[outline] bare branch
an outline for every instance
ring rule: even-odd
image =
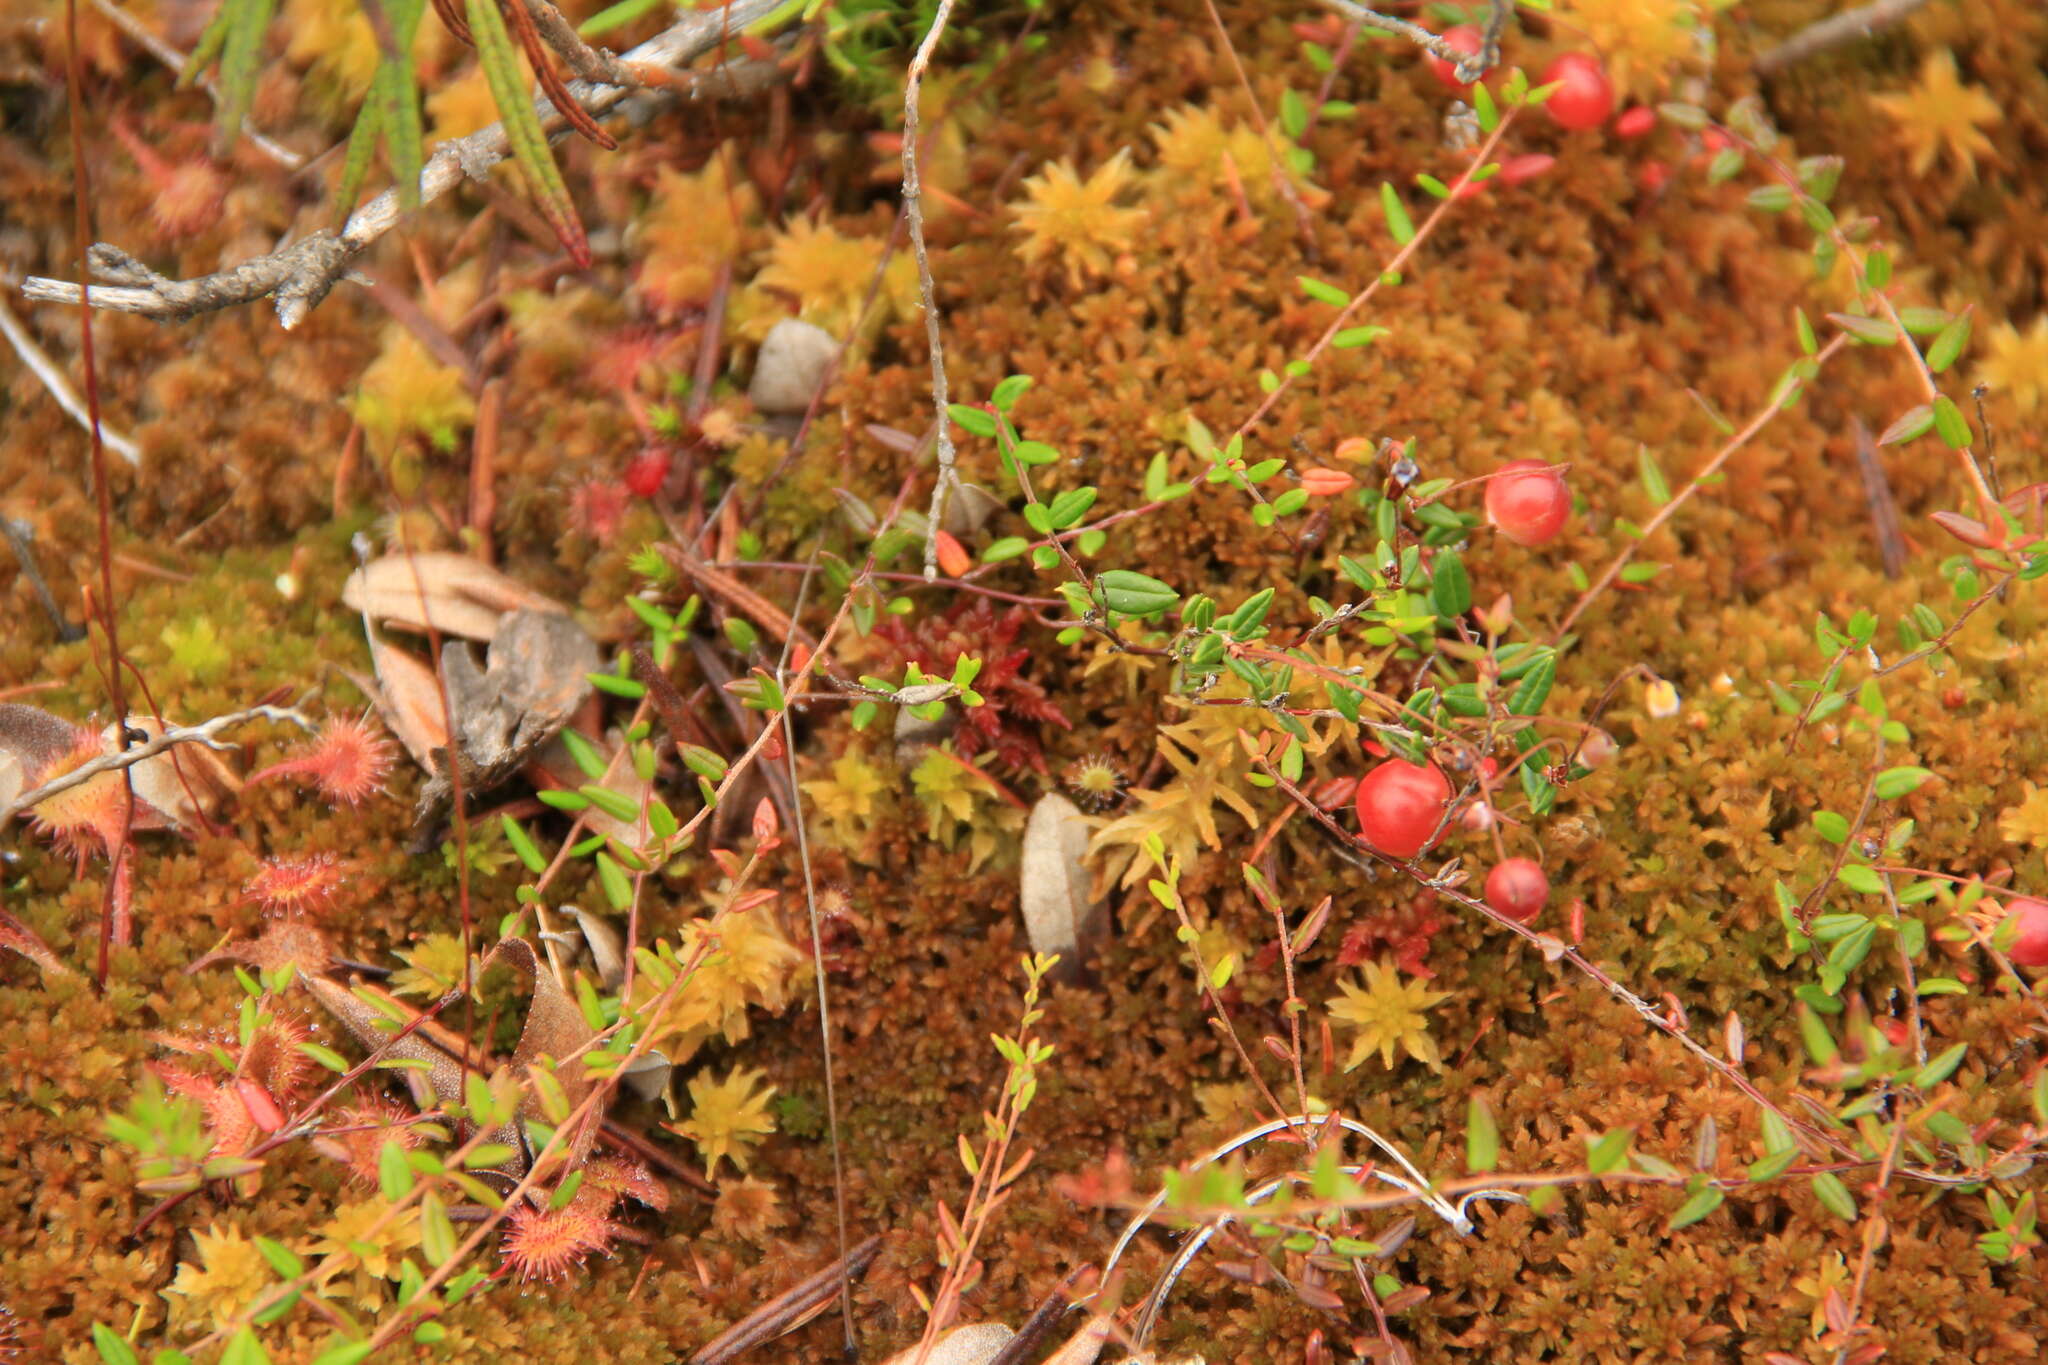
[[[64,411],[90,432],[91,424],[86,407],[63,371],[39,345],[2,297],[0,297],[0,334],[4,334],[23,363],[42,383]],[[102,423],[99,431],[103,443],[122,457],[132,466],[140,466],[140,449],[133,440],[112,430]]]
[[[1926,4],[1928,0],[1877,0],[1872,3],[1811,24],[1757,58],[1754,69],[1761,75],[1769,75],[1831,48],[1872,36],[1899,23]]]
[[[94,275],[118,287],[90,289],[93,306],[166,320],[179,320],[275,294],[280,324],[294,329],[346,273],[356,258],[399,223],[402,213],[395,187],[359,208],[338,233],[323,230],[241,266],[189,281],[173,281],[149,269],[117,247],[102,243],[90,249],[88,264]],[[624,56],[627,65],[673,72],[776,10],[779,0],[733,0],[725,9],[692,13]],[[441,197],[467,177],[481,177],[511,154],[502,124],[494,124],[471,135],[441,144],[422,169],[419,189],[422,204]],[[661,91],[698,99],[727,96],[763,86],[777,70],[772,63],[744,59],[666,87]],[[578,79],[567,87],[573,100],[593,118],[604,116],[635,90],[627,86]],[[23,296],[41,302],[78,304],[86,291],[74,282],[32,277],[23,284]],[[566,132],[566,121],[546,97],[536,97],[536,110],[550,138]]]
[[[904,98],[905,124],[903,146],[903,202],[917,268],[931,359],[938,473],[929,510],[924,550],[924,572],[927,582],[937,578],[937,537],[942,525],[946,500],[957,483],[948,409],[948,384],[933,282],[924,234],[919,159],[919,108],[922,78],[950,17],[954,0],[942,0],[933,21],[908,69]]]
[[[293,708],[261,705],[219,716],[195,726],[164,726],[162,733],[122,751],[91,760],[22,795],[0,810],[0,829],[4,829],[17,814],[105,772],[124,769],[183,743],[199,743],[217,751],[235,747],[217,737],[222,731],[258,718],[293,723],[310,733],[318,730],[311,720]]]

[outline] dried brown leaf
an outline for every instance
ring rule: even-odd
[[[343,586],[342,602],[371,618],[401,628],[425,631],[429,624],[441,633],[482,641],[493,639],[502,615],[521,608],[565,616],[565,607],[479,560],[449,551],[391,555],[368,563],[353,572]]]

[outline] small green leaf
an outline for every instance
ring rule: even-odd
[[[1822,1172],[1812,1177],[1811,1183],[1815,1196],[1824,1207],[1846,1221],[1854,1221],[1857,1216],[1855,1201],[1841,1180],[1832,1173]]]
[[[422,1249],[431,1265],[442,1266],[454,1256],[458,1241],[444,1204],[437,1193],[430,1191],[422,1197],[420,1208],[420,1228]]]
[[[1474,1172],[1486,1172],[1496,1168],[1499,1157],[1499,1136],[1496,1121],[1488,1105],[1480,1095],[1474,1094],[1469,1098],[1467,1121],[1467,1168]]]
[[[1097,599],[1110,610],[1133,616],[1155,615],[1169,608],[1181,598],[1178,592],[1160,580],[1130,570],[1108,570],[1097,578]]]
[[[1415,230],[1406,210],[1393,186],[1388,182],[1381,182],[1381,205],[1391,234],[1398,245],[1405,246],[1414,240]]]
[[[1644,487],[1654,505],[1661,506],[1670,502],[1672,494],[1668,483],[1659,463],[1646,445],[1639,445],[1638,460],[1640,477]]]
[[[271,1238],[258,1235],[253,1238],[259,1252],[275,1272],[283,1279],[295,1279],[304,1273],[304,1262],[287,1247]]]
[[[1005,414],[1012,411],[1016,402],[1027,392],[1034,382],[1030,375],[1009,375],[997,384],[991,394],[991,404]]]
[[[1936,398],[1932,406],[1934,426],[1944,442],[1952,449],[1961,450],[1970,446],[1972,437],[1968,424],[1952,400],[1944,395]]]
[[[313,1359],[312,1365],[358,1365],[373,1353],[374,1345],[369,1341],[339,1342]]]
[[[1600,1175],[1619,1169],[1626,1161],[1632,1136],[1632,1129],[1623,1128],[1614,1130],[1589,1143],[1587,1166],[1591,1174]]]
[[[527,869],[536,874],[544,873],[547,862],[520,823],[508,815],[501,817],[501,827],[508,842]]]
[[[138,1353],[128,1341],[103,1324],[95,1322],[92,1326],[91,1331],[94,1343],[105,1365],[140,1365]]]
[[[958,403],[948,405],[947,412],[951,419],[971,434],[985,438],[993,438],[997,432],[997,423],[995,417],[980,407]]]
[[[1000,563],[1017,557],[1025,553],[1031,547],[1031,543],[1027,538],[1015,536],[998,539],[985,548],[982,555],[983,562],[989,564]]]
[[[1890,800],[1899,798],[1912,792],[1934,775],[1928,768],[1909,765],[1888,768],[1878,775],[1875,782],[1875,793],[1881,799]]]
[[[386,1200],[397,1201],[410,1192],[414,1181],[412,1168],[405,1158],[404,1150],[396,1141],[386,1140],[379,1149],[378,1162],[378,1176],[380,1191]]]
[[[1305,295],[1320,302],[1339,307],[1347,306],[1351,301],[1350,296],[1340,289],[1310,276],[1296,276],[1300,287]]]
[[[1666,1231],[1676,1230],[1700,1221],[1705,1218],[1722,1204],[1725,1196],[1717,1186],[1706,1185],[1693,1193],[1672,1216]]]
[[[1967,1055],[1968,1042],[1955,1044],[1929,1061],[1916,1072],[1913,1081],[1915,1087],[1924,1090],[1940,1083],[1953,1074]]]
[[[1968,342],[1972,323],[1972,310],[1966,309],[1945,326],[1928,348],[1925,359],[1930,370],[1938,374],[1946,371],[1960,355]]]
[[[1388,328],[1374,324],[1341,330],[1332,339],[1332,346],[1337,349],[1352,349],[1365,346],[1390,333]]]
[[[633,901],[633,890],[631,882],[617,862],[607,852],[599,851],[596,855],[596,863],[600,881],[609,901],[615,910],[624,912],[631,908]]]

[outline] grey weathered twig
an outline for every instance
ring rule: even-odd
[[[90,416],[85,405],[65,374],[29,333],[26,327],[6,303],[4,297],[0,297],[0,329],[24,364],[42,383],[61,408],[82,426],[90,430]],[[140,464],[140,449],[133,440],[112,430],[103,421],[100,426],[100,436],[103,443],[133,466]]]
[[[954,0],[942,0],[931,25],[908,68],[904,98],[905,124],[903,146],[903,202],[917,268],[931,359],[938,471],[929,510],[924,549],[924,571],[927,582],[937,578],[937,536],[942,525],[946,499],[957,483],[948,409],[948,389],[939,318],[924,232],[919,167],[919,108],[922,77],[951,16]]]
[[[1442,60],[1452,64],[1460,81],[1468,83],[1475,81],[1498,61],[1499,38],[1505,23],[1508,7],[1506,0],[1491,0],[1488,18],[1484,25],[1481,50],[1473,54],[1463,53],[1420,25],[1386,15],[1349,0],[1319,0],[1324,7],[1363,26],[1407,39]]]
[[[1928,0],[1876,0],[1871,3],[1811,24],[1757,58],[1754,69],[1760,74],[1769,75],[1835,46],[1871,36],[1895,25],[1926,4]]]
[[[164,726],[162,733],[121,751],[93,759],[24,794],[0,810],[0,829],[4,829],[17,814],[100,774],[126,768],[183,743],[198,743],[219,751],[235,747],[217,737],[221,731],[257,718],[292,723],[311,733],[319,728],[298,710],[285,707],[260,705],[220,716],[194,726]]]
[[[177,321],[275,294],[280,324],[293,329],[327,294],[361,253],[397,225],[403,215],[395,187],[358,208],[339,232],[323,230],[241,266],[189,281],[173,281],[151,270],[118,248],[102,242],[88,252],[88,268],[115,287],[91,287],[90,301],[96,307]],[[675,71],[776,10],[779,0],[734,0],[722,10],[693,12],[622,58],[628,66]],[[494,124],[471,135],[441,144],[422,169],[419,189],[422,204],[440,197],[467,177],[480,177],[511,154],[502,124]],[[693,98],[714,97],[765,82],[776,68],[748,58],[699,75],[684,92]],[[631,87],[577,79],[567,87],[578,104],[593,117],[602,117],[636,90]],[[23,296],[41,302],[78,304],[85,291],[75,282],[32,277],[23,285]],[[564,118],[543,95],[534,104],[550,138],[566,133]]]

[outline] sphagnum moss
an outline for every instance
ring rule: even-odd
[[[1920,552],[1903,581],[1885,581],[1867,540],[1845,415],[1893,415],[1919,401],[1892,358],[1871,352],[1830,373],[1819,402],[1787,414],[1649,552],[1671,567],[1645,591],[1596,603],[1552,709],[1582,715],[1621,666],[1648,661],[1685,699],[1662,718],[1626,689],[1602,718],[1622,746],[1617,763],[1574,784],[1560,810],[1599,819],[1600,838],[1547,862],[1559,901],[1585,899],[1588,945],[1630,981],[1672,989],[1699,1017],[1741,1014],[1757,1083],[1777,1095],[1805,1085],[1771,885],[1819,875],[1807,818],[1854,795],[1863,760],[1836,717],[1788,755],[1768,687],[1816,675],[1811,615],[1867,605],[1890,621],[1924,598],[1952,615],[1922,512],[1951,504],[1948,467],[1916,447],[1882,456]],[[1802,243],[1685,172],[1645,194],[1626,148],[1559,141],[1560,164],[1538,188],[1473,200],[1385,308],[1393,333],[1288,394],[1261,434],[1275,450],[1298,433],[1321,463],[1345,435],[1414,434],[1427,476],[1469,477],[1521,452],[1570,450],[1592,521],[1566,549],[1591,567],[1621,518],[1646,519],[1635,449],[1648,445],[1677,477],[1717,440],[1687,386],[1730,414],[1754,408],[1785,360],[1783,312],[1810,270]],[[325,530],[349,423],[342,405],[376,352],[380,320],[342,292],[288,339],[256,313],[217,319],[196,351],[188,333],[112,321],[101,331],[104,397],[145,444],[145,473],[116,481],[121,524],[172,548],[131,550],[194,585],[117,567],[132,647],[154,677],[176,671],[150,642],[189,623],[188,590],[267,604],[249,618],[209,612],[232,663],[220,676],[180,675],[166,707],[191,716],[363,657],[319,583],[346,570],[343,538]],[[211,1225],[301,1243],[365,1192],[304,1151],[279,1159],[262,1196],[126,1240],[144,1205],[97,1120],[126,1106],[150,1047],[141,1034],[224,1026],[235,996],[223,977],[180,970],[258,912],[237,902],[250,850],[144,834],[140,947],[116,955],[109,995],[0,966],[0,1010],[26,1024],[5,1054],[24,1099],[0,1125],[12,1307],[27,1321],[161,1324]],[[1252,176],[1247,222],[1222,181],[1154,180],[1126,202],[1154,209],[1115,281],[1082,291],[1024,277],[1005,221],[955,216],[935,257],[963,392],[980,395],[1011,370],[1037,377],[1027,434],[1068,454],[1044,490],[1098,484],[1106,507],[1138,501],[1153,452],[1179,448],[1185,415],[1248,412],[1259,366],[1282,363],[1314,333],[1293,226]],[[1564,1218],[1503,1209],[1473,1239],[1417,1238],[1402,1277],[1434,1291],[1396,1330],[1418,1356],[1726,1359],[1807,1349],[1827,1267],[1858,1265],[1855,1229],[1788,1184],[1730,1196],[1743,1221],[1664,1232],[1676,1195],[1590,1192]],[[856,1217],[899,1230],[895,1261],[859,1292],[877,1335],[901,1340],[920,1325],[907,1285],[932,1283],[930,1196],[989,1081],[984,1035],[1006,1023],[988,989],[1018,951],[1003,860],[933,853],[907,785],[839,859],[862,922],[833,977]],[[2039,125],[2042,24],[2026,5],[1927,8],[1901,35],[1793,70],[1766,91],[1798,151],[1853,148],[1838,202],[1877,207],[1935,270],[1919,296],[1980,298],[1979,336],[2002,467],[2035,476],[2041,451],[2000,325],[2023,331],[2040,270],[1996,242],[2007,199],[2038,207],[2041,190],[2016,172]],[[1417,1152],[1452,1131],[1466,1091],[1488,1089],[1510,1170],[1570,1169],[1599,1132],[1633,1126],[1639,1151],[1687,1167],[1702,1115],[1716,1118],[1724,1178],[1762,1152],[1756,1113],[1601,997],[1554,981],[1531,955],[1459,916],[1427,938],[1446,1077],[1416,1067],[1326,1089]],[[1051,1142],[1014,1197],[1039,1223],[992,1248],[975,1311],[1013,1321],[1100,1233],[1049,1184],[1122,1140],[1142,1171],[1185,1157],[1198,1087],[1236,1079],[1173,945],[1155,929],[1111,948],[1101,999],[1055,994],[1046,1024],[1062,1051],[1041,1104]],[[565,1288],[484,1295],[447,1315],[451,1353],[574,1355],[577,1326],[602,1322],[617,1359],[668,1359],[828,1256],[830,1161],[822,1141],[778,1135],[756,1157],[800,1228],[765,1248],[696,1208],[670,1214],[644,1280],[636,1249]],[[1060,33],[1034,65],[997,75],[999,119],[960,184],[994,184],[1010,156],[1094,167],[1128,144],[1148,178],[1164,166],[1150,123],[1247,124],[1233,75],[1203,26],[1112,4]],[[1886,695],[1924,763],[1949,779],[1904,799],[1922,865],[2042,876],[2041,857],[1999,827],[2047,764],[2035,593],[1987,606],[1940,675]],[[498,548],[541,588],[611,611],[631,585],[625,555],[568,535],[571,488],[617,474],[631,419],[533,337],[516,354]],[[1862,1300],[1898,1359],[2033,1359],[2044,1306],[2034,1278],[1983,1261],[1977,1219],[1954,1197],[1893,1214]],[[1347,63],[1335,87],[1385,128],[1319,130],[1314,273],[1355,288],[1385,256],[1376,186],[1430,167],[1441,111],[1398,59]],[[885,506],[905,471],[900,454],[862,439],[866,422],[917,433],[928,420],[915,319],[888,320],[838,392],[826,456],[785,474],[758,529],[767,554],[804,558],[836,481]],[[1226,597],[1281,582],[1292,616],[1343,585],[1326,552],[1301,556],[1239,533],[1204,493],[1115,532],[1125,562]],[[1869,135],[1864,94],[1907,89],[1938,51],[1999,100],[1973,187],[1917,181],[1911,145]],[[351,951],[374,957],[459,923],[452,882],[405,859],[405,777],[350,825],[370,874],[345,923]],[[79,480],[47,457],[77,441],[39,396],[17,397],[0,454],[8,515],[29,515],[61,582],[91,576],[91,514]],[[1167,716],[1088,645],[1044,648],[1030,665],[1083,735],[1144,768]],[[1197,1280],[1166,1337],[1213,1359],[1283,1360],[1322,1319],[1276,1296]],[[17,584],[0,683],[61,683],[33,700],[82,720],[100,695],[85,648],[59,648]],[[9,878],[9,908],[79,961],[99,889],[32,847]],[[1268,845],[1303,905],[1329,892],[1368,918],[1411,889],[1346,867],[1299,817]],[[1981,1037],[1970,1066],[2025,1065],[2026,1002],[1983,995],[1927,1003],[1935,1040]],[[806,1018],[775,1018],[715,1065],[761,1067],[780,1095],[823,1093]],[[1475,545],[1466,564],[1476,583],[1511,585],[1521,621],[1556,620],[1574,596],[1562,573],[1501,545]],[[1267,107],[1312,78],[1269,11],[1222,7]],[[254,793],[241,820],[265,857],[334,846],[325,811]],[[1271,939],[1224,855],[1182,873],[1245,944]],[[161,262],[203,268],[235,232],[284,227],[281,191]],[[465,462],[420,451],[428,500],[459,508]],[[622,324],[605,300],[565,318],[573,356]],[[124,165],[103,173],[109,208],[144,222],[142,178]],[[54,226],[68,204],[14,167],[20,213]],[[592,164],[601,195],[629,203],[661,174]],[[831,205],[833,232],[874,244],[888,229],[853,202]],[[744,287],[777,220],[742,203]],[[1757,32],[1789,33],[1819,8],[1802,1],[1757,7]],[[312,547],[299,602],[266,597],[299,542]],[[418,230],[426,260],[456,243],[459,218],[429,213]],[[1334,936],[1302,972],[1325,995],[1340,977]],[[599,276],[624,312],[652,305],[619,273]],[[1341,506],[1323,533],[1337,547],[1369,533]],[[1246,961],[1243,995],[1271,999],[1273,972]],[[987,448],[962,454],[976,479],[1000,480]],[[1722,24],[1724,52],[1762,44],[1740,25]],[[1972,1124],[2000,1116],[1984,1093],[1958,1111]],[[510,884],[483,883],[490,918],[509,905]],[[343,502],[379,503],[366,469]],[[211,558],[227,544],[262,547],[238,565]],[[1643,156],[1685,155],[1670,129]],[[1120,108],[1101,107],[1105,50]],[[720,456],[693,453],[715,494]],[[1873,974],[1870,1007],[1902,982]]]

